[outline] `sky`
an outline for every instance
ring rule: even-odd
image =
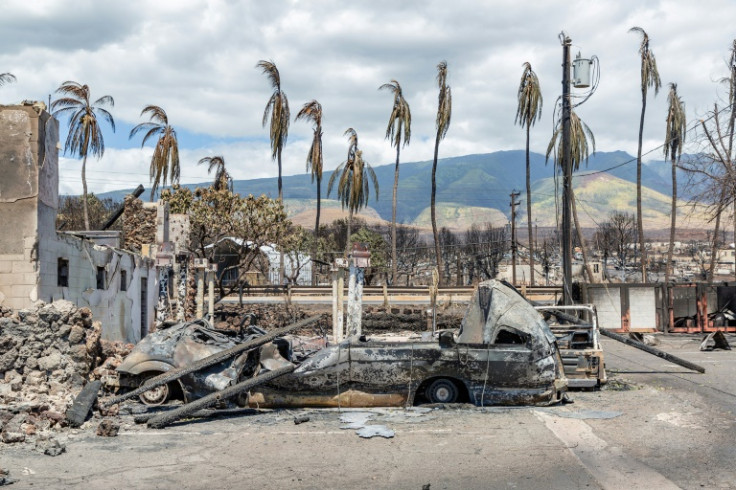
[[[648,96],[643,147],[649,159],[660,159],[664,136],[668,83],[675,82],[686,105],[689,123],[700,119],[725,95],[717,80],[726,75],[728,54],[736,33],[728,21],[736,17],[736,2],[726,0],[680,1],[531,1],[401,0],[344,1],[168,0],[4,0],[0,20],[0,73],[11,72],[18,81],[0,87],[0,104],[12,104],[27,100],[47,101],[64,81],[72,80],[89,85],[93,100],[108,94],[114,98],[115,132],[103,125],[106,149],[102,159],[88,162],[88,182],[91,193],[148,185],[152,145],[141,148],[141,137],[127,138],[131,129],[142,121],[141,110],[150,103],[164,108],[179,137],[182,184],[210,181],[206,167],[196,163],[203,157],[221,155],[235,180],[277,176],[277,165],[271,159],[267,128],[262,127],[263,111],[272,92],[268,79],[255,67],[260,59],[275,62],[293,115],[283,156],[283,175],[302,174],[312,134],[309,123],[292,121],[302,105],[316,98],[323,106],[324,169],[329,172],[346,159],[348,141],[343,134],[350,126],[356,129],[365,160],[374,166],[394,163],[396,150],[384,139],[393,97],[378,87],[395,79],[400,83],[412,113],[412,137],[401,151],[402,162],[432,160],[437,104],[436,65],[446,59],[453,100],[451,128],[440,147],[440,158],[525,148],[525,131],[514,123],[522,64],[529,61],[539,77],[544,101],[542,117],[532,129],[531,150],[544,154],[553,130],[555,104],[561,91],[562,30],[572,39],[573,53],[600,59],[600,83],[594,94],[575,110],[595,134],[597,151],[623,150],[635,156],[641,107],[639,36],[628,29],[639,25],[649,34],[663,85],[658,95]],[[67,154],[60,161],[60,192],[81,193],[81,161]],[[62,145],[66,135],[62,118]]]

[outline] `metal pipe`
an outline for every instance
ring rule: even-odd
[[[125,209],[125,204],[123,203],[113,212],[101,229],[106,230],[114,224],[117,220],[123,213]],[[139,184],[137,188],[133,192],[131,195],[135,198],[137,198],[143,193],[144,189],[143,185]]]

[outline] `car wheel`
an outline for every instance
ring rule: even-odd
[[[142,393],[139,397],[140,401],[146,405],[151,406],[159,406],[163,404],[168,400],[170,392],[168,384],[165,384]],[[155,375],[148,376],[141,384],[142,387],[148,378],[155,376]]]
[[[451,381],[447,379],[437,379],[428,386],[426,390],[425,395],[431,403],[454,403],[458,400],[459,394],[457,386]]]

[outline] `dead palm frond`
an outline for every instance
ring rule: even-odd
[[[357,212],[368,204],[370,193],[369,179],[365,178],[367,174],[373,184],[377,201],[379,196],[379,188],[376,174],[370,165],[363,160],[362,152],[358,147],[358,136],[353,128],[348,128],[343,135],[348,136],[349,146],[346,160],[340,164],[332,174],[328,183],[327,195],[329,196],[337,180],[337,194],[342,206],[353,212]]]
[[[0,86],[2,86],[8,83],[16,82],[16,78],[13,74],[9,73],[3,73],[1,74],[0,75]]]
[[[653,88],[656,95],[661,87],[661,82],[657,67],[655,56],[649,45],[650,41],[648,34],[641,27],[632,27],[628,32],[634,32],[641,35],[641,40],[639,49],[639,53],[641,58],[641,88],[643,96],[645,97],[649,88]]]
[[[219,156],[205,157],[198,161],[199,165],[208,165],[208,175],[214,171],[215,175],[214,180],[212,185],[213,189],[218,190],[232,189],[232,180],[226,170],[224,156]]]
[[[318,101],[313,100],[304,105],[297,115],[295,121],[302,119],[312,122],[314,125],[313,134],[313,138],[307,158],[306,163],[306,170],[311,173],[312,183],[316,178],[319,182],[322,176],[323,166],[322,137],[322,106]]]
[[[518,102],[515,123],[517,123],[523,128],[533,126],[538,118],[541,116],[543,101],[539,80],[537,75],[532,69],[532,65],[528,62],[523,63],[524,68],[518,90]]]
[[[595,138],[593,133],[587,125],[579,117],[573,110],[570,114],[570,129],[571,167],[573,171],[579,171],[580,163],[584,161],[587,165],[591,147],[593,155],[595,152]],[[560,121],[557,126],[549,143],[546,152],[546,162],[552,154],[555,166],[558,172],[562,172],[563,151],[562,144],[562,121]]]

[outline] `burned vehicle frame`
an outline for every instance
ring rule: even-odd
[[[599,387],[607,382],[603,350],[600,343],[600,332],[596,308],[591,303],[586,305],[552,306],[536,306],[537,310],[544,315],[551,330],[557,338],[557,342],[563,362],[565,374],[568,379],[568,386],[572,388],[594,388]],[[579,322],[570,322],[556,317],[554,312],[563,312],[567,314],[565,318],[580,318]]]
[[[271,372],[285,373],[248,390],[247,403],[255,407],[341,407],[408,406],[424,402],[440,403],[467,402],[479,405],[549,404],[562,400],[567,384],[555,337],[539,313],[514,289],[503,283],[491,280],[480,284],[475,291],[459,331],[442,331],[436,336],[429,332],[416,335],[372,337],[352,336],[336,344],[327,344],[323,338],[282,337],[196,373],[178,379],[186,402],[232,385],[239,381]],[[117,368],[120,373],[141,377],[143,370],[134,368],[147,362],[146,357],[164,353],[155,347],[159,340],[139,344],[130,355],[136,362],[126,360]],[[190,345],[191,330],[185,335],[189,327],[182,327],[178,339],[167,347],[172,367],[186,362],[185,355],[176,355],[177,345]],[[203,342],[213,350],[223,350],[238,339],[231,338],[219,344],[211,337]],[[248,335],[258,336],[260,332],[251,330]],[[165,354],[154,360],[163,363]],[[175,336],[169,334],[167,346]],[[197,332],[201,343],[203,333]]]

